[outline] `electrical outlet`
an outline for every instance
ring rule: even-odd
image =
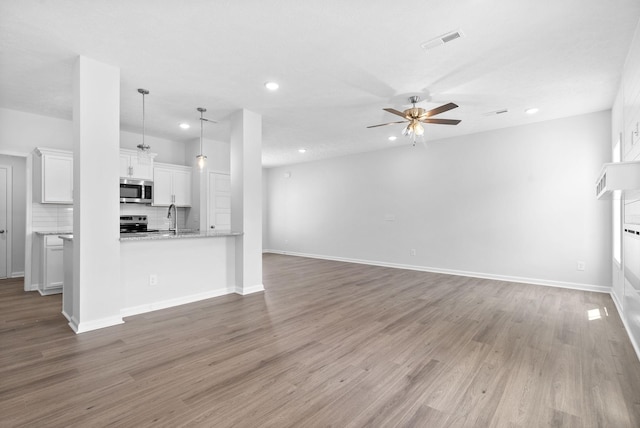
[[[585,262],[583,261],[577,261],[577,270],[580,271],[584,271],[585,269]]]
[[[149,285],[153,286],[158,285],[158,279],[157,274],[150,274],[149,277]]]
[[[416,254],[416,249],[411,249],[410,252],[410,256],[416,256],[417,252]]]

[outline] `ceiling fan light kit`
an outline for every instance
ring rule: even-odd
[[[440,114],[458,107],[458,105],[451,103],[446,104],[428,111],[415,105],[420,101],[419,96],[411,96],[408,101],[414,106],[401,112],[392,108],[388,108],[382,109],[388,112],[404,118],[406,120],[370,126],[366,128],[372,128],[402,123],[407,123],[401,134],[411,139],[414,146],[417,138],[424,136],[424,130],[423,123],[433,124],[456,125],[460,123],[460,120],[448,119],[433,119],[430,117]]]

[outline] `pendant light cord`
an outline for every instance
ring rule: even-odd
[[[149,150],[151,146],[147,146],[145,141],[146,127],[146,109],[145,96],[150,93],[148,90],[140,88],[138,91],[143,96],[142,103],[142,109],[143,113],[142,120],[143,129],[142,136],[142,144],[136,146],[140,149],[141,155],[144,152]]]
[[[142,143],[143,149],[144,151],[145,143],[146,126],[145,123],[145,94],[144,91],[142,94],[143,98],[142,104],[143,104],[143,126]]]

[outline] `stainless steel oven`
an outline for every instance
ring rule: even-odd
[[[120,203],[130,203],[151,204],[153,199],[153,181],[134,179],[120,178]]]

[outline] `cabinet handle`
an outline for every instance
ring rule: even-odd
[[[211,229],[215,229],[215,225],[211,225],[210,227]]]
[[[4,234],[5,232],[5,230],[0,230],[0,234]]]

